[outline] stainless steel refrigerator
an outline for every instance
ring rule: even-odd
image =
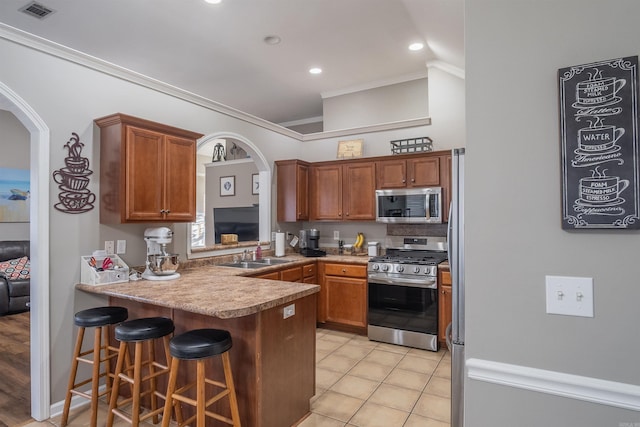
[[[464,255],[464,169],[465,149],[452,149],[452,166],[451,199],[448,234],[448,253],[452,282],[452,321],[447,330],[447,345],[451,353],[452,366],[451,385],[451,427],[464,427],[464,392],[465,340],[465,284]]]

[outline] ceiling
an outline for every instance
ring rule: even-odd
[[[37,0],[55,12],[41,20],[18,11],[32,0],[2,0],[0,4],[0,22],[129,69],[275,123],[298,121],[322,116],[322,97],[380,86],[426,76],[428,61],[464,70],[464,0],[223,0],[221,4],[214,5],[198,0]],[[414,53],[407,48],[410,43],[418,40],[426,43],[425,49]],[[281,38],[280,44],[270,45],[264,42],[265,37],[275,35]],[[310,75],[308,69],[315,66],[323,68],[322,75]]]

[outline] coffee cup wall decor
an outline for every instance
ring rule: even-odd
[[[560,124],[562,167],[562,228],[567,230],[586,229],[640,229],[640,196],[639,187],[640,177],[638,162],[638,56],[632,56],[559,69]]]
[[[90,181],[89,176],[94,172],[89,169],[89,159],[81,156],[83,144],[76,133],[72,133],[72,137],[64,146],[68,151],[68,155],[64,160],[66,167],[53,171],[53,179],[59,186],[60,193],[58,195],[59,203],[54,204],[54,208],[62,212],[73,214],[88,212],[94,208],[94,204],[96,197],[88,188]]]

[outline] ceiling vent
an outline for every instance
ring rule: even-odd
[[[34,1],[19,9],[19,11],[26,13],[26,14],[39,19],[43,19],[56,11]]]

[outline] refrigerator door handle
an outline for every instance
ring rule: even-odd
[[[447,234],[447,248],[448,260],[451,260],[452,254],[452,243],[451,238],[453,222],[452,219],[453,206],[453,202],[450,202],[449,209],[448,221]]]

